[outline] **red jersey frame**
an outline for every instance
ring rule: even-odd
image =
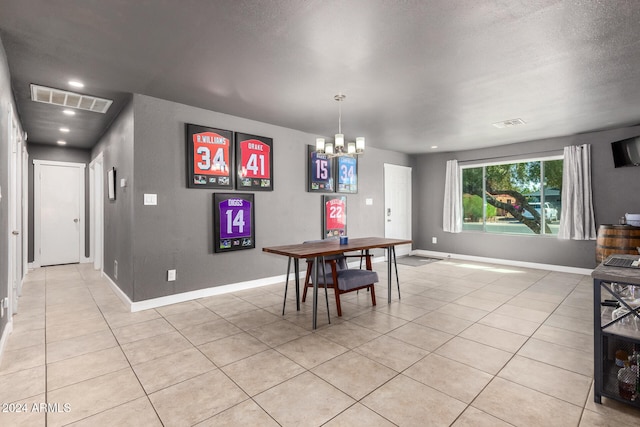
[[[273,191],[273,140],[270,138],[242,133],[236,132],[235,137],[236,161],[237,166],[236,187],[237,190],[265,191]]]
[[[213,128],[190,124],[186,124],[187,155],[188,165],[187,187],[192,188],[215,188],[234,189],[234,152],[232,144],[232,132],[227,130]]]

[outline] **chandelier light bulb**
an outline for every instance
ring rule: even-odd
[[[333,154],[334,154],[334,145],[331,143],[326,143],[325,148],[325,153],[330,155]]]

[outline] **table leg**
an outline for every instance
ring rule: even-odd
[[[285,287],[284,297],[282,315],[286,314],[285,313],[286,302],[288,287],[289,278],[291,263],[291,257],[288,258],[288,263],[286,276]],[[296,290],[297,291],[297,287]],[[296,293],[297,296],[297,292]]]
[[[395,269],[397,286],[398,294],[399,299],[401,299],[400,292],[399,279],[397,267],[397,261],[395,249],[395,246],[392,247],[392,248],[394,263],[394,267]]]
[[[296,289],[296,307],[297,311],[300,311],[300,284],[299,275],[300,277],[299,270],[299,259],[295,257],[294,262],[295,281]]]
[[[391,267],[392,263],[392,250],[393,246],[389,246],[388,248],[387,246],[387,261],[388,259],[387,266],[388,288],[388,304],[392,303],[391,302],[391,290],[392,282],[391,277],[392,271]]]
[[[321,261],[321,257],[316,257],[314,264],[314,268],[313,275],[314,273],[313,286],[313,298],[312,328],[315,330],[317,327],[317,303],[318,281],[318,273],[319,267]]]
[[[330,324],[330,320],[329,305],[328,298],[327,285],[326,281],[327,281],[325,257],[322,257],[323,280],[324,286],[326,305],[328,319],[328,323]],[[337,289],[337,283],[335,286],[336,286]]]

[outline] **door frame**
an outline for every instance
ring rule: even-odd
[[[406,166],[387,163],[383,163],[384,179],[384,198],[385,196],[383,218],[384,216],[385,238],[401,238],[412,239],[412,188],[411,184],[412,170],[411,166]],[[387,226],[387,208],[389,201],[388,197],[389,195],[386,190],[387,178],[389,173],[401,172],[406,173],[408,170],[409,176],[409,185],[403,189],[396,189],[395,192],[402,191],[406,192],[406,197],[408,201],[408,210],[406,213],[406,219],[408,227],[409,236],[392,236],[388,235]],[[396,251],[401,255],[410,254],[412,250],[412,245],[401,245],[396,247]]]
[[[34,169],[34,260],[33,265],[35,269],[41,266],[41,222],[42,216],[40,203],[41,193],[41,180],[39,179],[42,165],[75,168],[81,169],[78,182],[80,195],[79,200],[80,207],[79,218],[81,226],[79,227],[80,231],[79,254],[80,252],[79,263],[85,263],[90,261],[85,255],[86,251],[85,230],[85,174],[86,164],[82,163],[65,162],[44,160],[37,160],[33,159]]]
[[[23,190],[26,185],[23,179],[23,152],[24,140],[20,126],[12,105],[10,105],[8,111],[7,129],[8,179],[6,192],[8,210],[7,231],[8,246],[7,255],[7,293],[8,303],[5,314],[9,316],[8,325],[12,322],[11,316],[18,311],[18,299],[21,293],[22,283],[24,276],[23,254],[26,250],[23,239],[20,235],[24,236],[23,211]]]
[[[104,248],[103,244],[104,240],[104,168],[103,170],[104,158],[102,151],[93,159],[89,165],[90,195],[90,234],[89,238],[90,242],[90,259],[93,259],[94,270],[103,271],[104,263]]]
[[[27,275],[29,264],[28,259],[29,237],[28,217],[29,209],[29,170],[28,166],[29,162],[29,156],[27,148],[27,138],[25,132],[24,144],[23,142],[22,165],[22,183],[23,187],[22,198],[22,243],[23,260],[22,265],[22,275],[23,279]]]

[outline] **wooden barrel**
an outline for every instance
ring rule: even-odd
[[[636,227],[627,225],[600,225],[598,230],[596,252],[596,260],[599,264],[606,259],[609,255],[616,254],[632,254],[639,255],[638,247],[640,247],[640,227]]]

